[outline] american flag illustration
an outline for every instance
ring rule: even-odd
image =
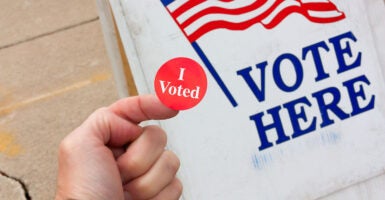
[[[345,14],[339,10],[336,5],[329,0],[235,0],[160,0],[191,44],[223,91],[234,107],[237,106],[237,103],[204,53],[196,42],[202,36],[216,29],[241,30],[245,30],[253,25],[260,24],[267,29],[272,29],[276,27],[281,23],[289,16],[295,14],[299,14],[311,22],[325,24],[339,21],[345,19]]]
[[[201,0],[178,0],[169,2],[167,8],[182,30],[184,31],[190,42],[194,42],[205,34],[213,30],[223,28],[231,30],[244,30],[255,24],[259,23],[268,29],[272,29],[282,22],[284,19],[292,14],[297,13],[302,15],[312,22],[319,23],[329,23],[338,21],[345,18],[344,13],[338,10],[334,4],[328,0],[242,0],[238,1],[232,0],[217,0],[213,1]]]

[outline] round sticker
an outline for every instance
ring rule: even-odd
[[[203,98],[206,92],[207,88],[207,78],[205,73],[202,67],[198,63],[191,59],[182,57],[178,57],[170,60],[161,66],[156,75],[154,83],[155,90],[157,95],[161,102],[171,109],[178,110],[184,110],[189,109],[197,105]]]

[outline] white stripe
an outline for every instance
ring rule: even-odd
[[[288,7],[294,7],[292,6],[300,7],[301,5],[300,3],[294,0],[287,0],[282,2],[269,16],[262,20],[262,23],[265,24],[269,24],[282,10]]]
[[[234,9],[244,7],[249,5],[255,2],[255,0],[244,0],[242,1],[223,2],[221,1],[206,1],[192,8],[181,15],[177,18],[178,22],[182,23],[197,13],[205,9],[212,7],[218,7],[228,9]]]
[[[189,1],[190,0],[177,0],[173,1],[171,4],[170,3],[167,7],[171,13],[173,12],[181,6]]]
[[[212,21],[218,21],[218,20],[231,22],[232,23],[238,23],[246,21],[256,17],[262,14],[274,4],[275,0],[270,0],[258,9],[241,15],[237,15],[217,14],[212,14],[202,17],[184,29],[187,35],[191,35],[193,33],[205,24]]]
[[[309,15],[313,17],[322,18],[327,18],[338,17],[342,15],[343,14],[337,11],[308,11]]]
[[[331,1],[328,0],[301,0],[302,3],[327,3]]]

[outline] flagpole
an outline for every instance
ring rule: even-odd
[[[224,93],[232,105],[234,107],[236,107],[238,105],[236,101],[223,81],[205,54],[200,47],[196,41],[195,41],[191,43],[191,44],[194,49],[203,62],[210,73],[213,77]]]

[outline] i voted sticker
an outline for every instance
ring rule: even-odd
[[[154,83],[155,91],[158,97],[163,104],[172,109],[177,110],[184,110],[189,109],[197,105],[203,98],[206,92],[207,88],[207,78],[205,73],[202,67],[195,61],[189,58],[182,57],[178,57],[170,60],[161,66],[156,75]]]

